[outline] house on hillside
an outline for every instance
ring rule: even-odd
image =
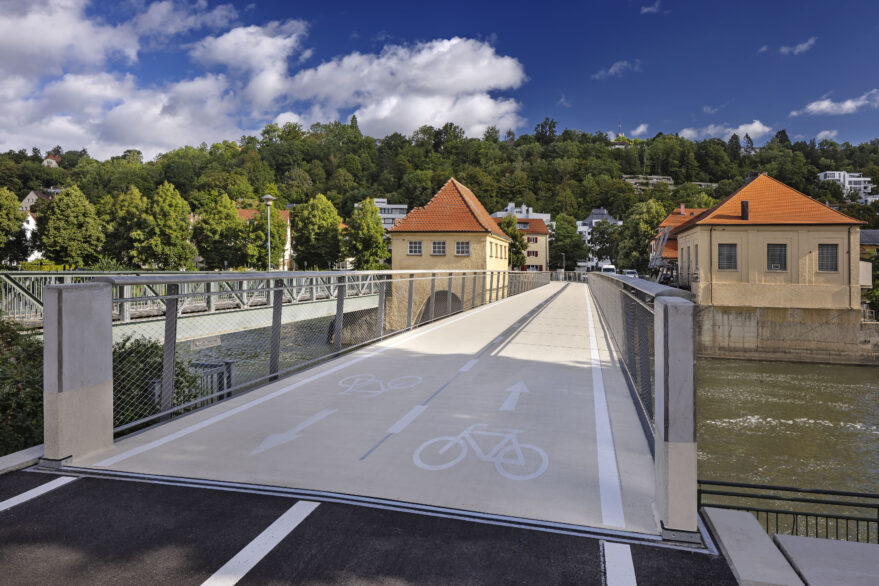
[[[291,270],[293,257],[292,246],[292,234],[290,210],[274,210],[272,214],[280,214],[281,218],[285,221],[286,228],[286,232],[284,250],[281,260],[281,266],[276,268],[280,270]],[[258,216],[259,211],[254,209],[237,209],[238,217],[243,220],[250,221]]]
[[[670,236],[676,237],[681,285],[689,285],[700,305],[765,308],[859,309],[861,293],[859,251],[861,221],[834,210],[762,173],[714,207],[688,217],[670,230]]]
[[[525,251],[526,263],[520,267],[513,267],[517,270],[536,271],[541,271],[548,270],[549,254],[549,230],[545,223],[542,219],[517,219],[517,228],[519,232],[523,234],[528,245]],[[500,224],[503,218],[493,218]]]
[[[509,263],[509,239],[471,191],[452,177],[442,187],[424,207],[416,207],[388,231],[391,238],[392,254],[392,269],[397,270],[477,270],[507,271]]]
[[[32,206],[40,199],[46,200],[51,202],[61,191],[61,189],[53,188],[43,190],[32,190],[20,203],[19,210],[22,211],[30,212]]]
[[[622,221],[616,219],[604,208],[593,208],[587,218],[583,220],[577,221],[577,231],[583,239],[585,244],[589,245],[589,240],[592,229],[600,222],[605,221],[618,226],[622,225]],[[586,270],[597,270],[601,265],[608,264],[612,264],[612,259],[600,259],[590,254],[585,262],[584,266]]]
[[[490,215],[494,218],[503,218],[509,215],[513,215],[518,219],[523,220],[540,219],[548,226],[552,226],[551,218],[551,214],[534,212],[533,208],[525,205],[516,206],[514,202],[509,202],[503,210],[495,212]]]

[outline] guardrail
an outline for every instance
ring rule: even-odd
[[[699,480],[698,505],[748,511],[754,514],[769,535],[779,534],[794,535],[879,544],[879,495],[866,493],[808,489],[730,482]]]
[[[616,359],[624,374],[655,462],[656,500],[663,531],[670,531],[672,537],[682,538],[681,532],[693,534],[697,529],[695,390],[695,307],[689,292],[641,279],[597,272],[588,273],[589,288],[614,346]]]
[[[116,275],[97,277],[92,283],[46,287],[46,362],[67,362],[73,370],[84,367],[72,363],[78,356],[81,363],[92,363],[94,354],[111,358],[102,384],[110,384],[113,433],[120,434],[210,404],[339,354],[391,335],[547,284],[551,278],[544,272],[468,271],[377,271],[373,272],[292,273],[186,274],[135,276]],[[111,327],[126,306],[146,301],[161,309],[160,319],[133,321],[117,327]],[[246,311],[220,313],[218,306],[232,295]],[[140,288],[152,295],[125,296]],[[63,375],[50,383],[68,384]],[[93,322],[112,324],[108,331]],[[194,306],[208,309],[187,313]]]

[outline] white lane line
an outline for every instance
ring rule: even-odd
[[[401,338],[371,352],[351,359],[319,373],[313,375],[293,384],[234,408],[135,448],[120,453],[95,463],[94,467],[106,467],[161,446],[176,440],[285,394],[298,388],[355,364],[383,353],[399,345],[492,308],[516,298],[510,297],[473,310],[458,317],[444,320],[440,324]]]
[[[425,405],[419,405],[414,407],[405,415],[390,427],[387,431],[388,434],[395,434],[399,433],[404,429],[419,415],[428,407]]]
[[[470,370],[478,361],[478,359],[471,359],[463,366],[459,369],[459,372],[466,372]]]
[[[308,501],[299,501],[275,521],[203,583],[203,586],[232,586],[236,584],[310,514],[317,507],[319,503]]]
[[[50,481],[16,496],[0,502],[0,512],[4,511],[18,505],[38,497],[46,493],[61,487],[77,479],[77,477],[62,477]]]
[[[621,543],[609,542],[603,541],[606,573],[606,582],[607,586],[637,586],[630,545]]]
[[[300,432],[337,411],[336,409],[325,409],[310,417],[304,421],[298,424],[286,432],[278,434],[271,434],[264,439],[259,446],[250,453],[251,456],[268,450],[292,441],[300,436]]]
[[[598,467],[602,523],[611,526],[625,528],[625,522],[622,500],[622,492],[605,389],[592,306],[589,290],[585,289],[587,307],[588,325],[595,416],[596,424],[596,439],[598,455]]]

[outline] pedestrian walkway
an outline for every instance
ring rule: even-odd
[[[388,501],[417,504],[427,512],[450,514],[458,510],[496,519],[517,518],[565,527],[587,527],[655,537],[659,533],[653,510],[654,464],[635,409],[585,284],[555,283],[386,340],[236,398],[116,442],[112,448],[71,462],[75,468],[204,480],[319,492],[325,498],[343,494],[379,504]]]

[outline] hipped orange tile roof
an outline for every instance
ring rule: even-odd
[[[682,216],[680,208],[677,208],[669,214],[659,225],[660,228],[665,227],[674,227],[679,225],[685,221],[706,211],[706,208],[684,208],[684,212]]]
[[[510,240],[471,191],[452,177],[451,177],[424,207],[416,207],[387,231],[396,233],[419,232],[487,232],[506,240]]]
[[[247,220],[251,220],[259,215],[259,210],[251,209],[238,209],[237,212],[239,218]],[[289,210],[276,210],[272,213],[279,214],[285,221],[289,223],[290,215]]]
[[[664,249],[662,251],[661,256],[663,259],[676,260],[678,257],[678,243],[677,239],[669,238],[665,243]]]
[[[525,234],[548,235],[549,231],[545,223],[542,219],[517,219],[517,224],[522,223],[528,223],[528,229],[519,229],[519,232]],[[492,218],[499,224],[504,218]]]
[[[717,205],[673,228],[672,233],[678,233],[697,225],[856,225],[865,223],[835,210],[780,182],[765,174],[761,174]],[[743,220],[741,216],[741,204],[744,200],[749,202],[749,220]]]

